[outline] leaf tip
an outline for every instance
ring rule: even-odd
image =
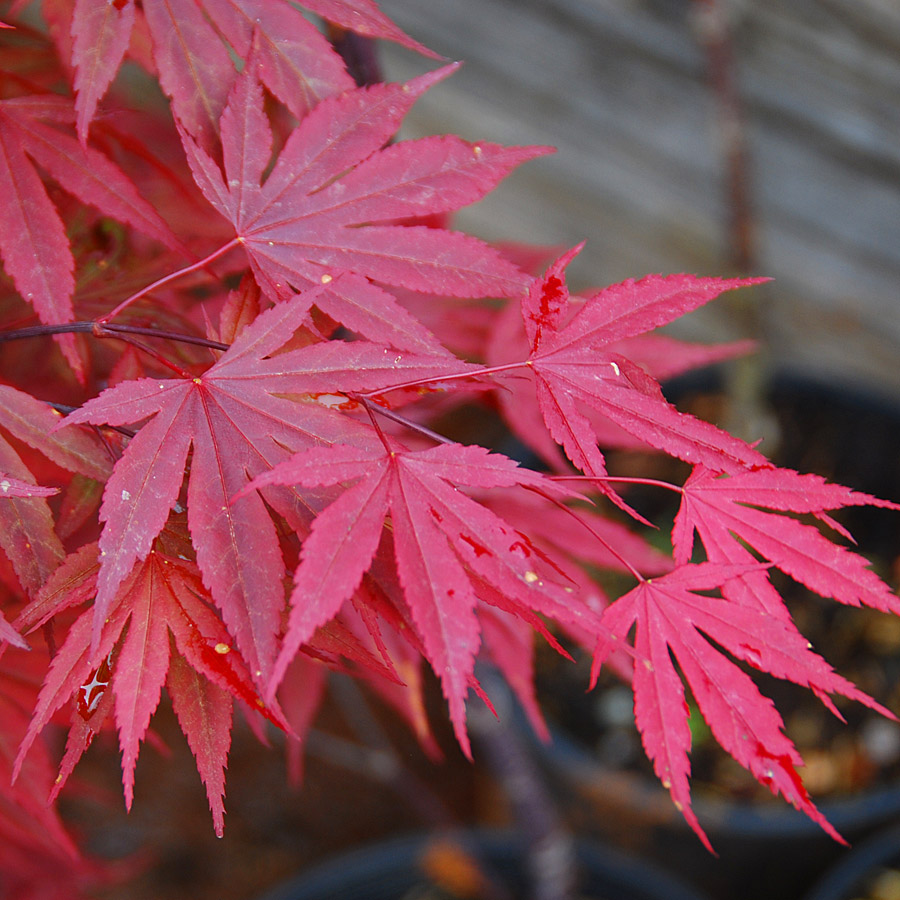
[[[456,72],[462,65],[462,61],[454,61],[450,63],[430,72],[425,73],[403,84],[402,89],[405,92],[413,92],[417,96],[425,92],[433,86]]]

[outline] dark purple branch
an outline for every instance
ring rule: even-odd
[[[370,414],[376,413],[401,425],[419,433],[439,443],[446,444],[457,443],[425,426],[377,404],[362,396],[354,394],[347,394],[350,398],[362,404]]]
[[[138,335],[168,340],[200,346],[222,351],[228,350],[230,345],[202,337],[171,332],[147,327],[117,324],[101,324],[90,321],[50,325],[41,325],[6,331],[0,331],[0,344],[12,341],[50,335],[68,333],[89,333],[99,338],[116,337],[125,340],[124,335]]]

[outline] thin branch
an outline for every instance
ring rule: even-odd
[[[458,443],[438,433],[393,411],[372,402],[362,395],[347,394],[347,396],[363,405],[376,428],[380,432],[374,418],[373,413],[377,413],[382,416],[439,443],[448,444]]]
[[[225,352],[230,348],[229,344],[198,336],[189,335],[146,327],[139,326],[98,323],[94,331],[95,336],[102,337],[108,334],[115,336],[122,333],[141,335],[204,347]]]
[[[112,337],[125,340],[124,335],[131,334],[168,340],[200,346],[221,351],[227,351],[231,345],[201,337],[140,326],[102,323],[98,321],[81,321],[52,325],[40,325],[0,332],[0,344],[12,341],[65,333],[87,333],[99,338]]]
[[[619,476],[569,475],[553,475],[548,477],[555,481],[585,481],[611,483],[639,484],[658,487],[679,493],[683,493],[682,487],[665,481],[650,478]]]
[[[595,538],[615,557],[623,564],[637,581],[642,582],[646,581],[642,574],[586,521],[575,511],[556,498],[534,486],[528,485],[522,485],[525,489],[537,494],[571,516]]]
[[[423,386],[429,384],[483,377],[484,376],[523,368],[531,366],[531,359],[517,362],[494,366],[487,366],[476,371],[436,376],[404,382],[364,392],[360,392],[358,396],[364,398],[379,396],[398,390]]]
[[[110,312],[98,318],[96,323],[104,325],[137,300],[164,285],[182,276],[204,268],[209,264],[243,242],[238,236],[219,248],[207,257],[177,271],[170,273],[128,297]]]
[[[95,328],[95,322],[76,322],[54,325],[43,325],[31,326],[5,331],[0,331],[0,344],[18,340],[57,334],[72,333],[93,333]]]
[[[174,372],[180,377],[187,379],[191,377],[191,373],[175,363],[169,360],[156,350],[143,342],[138,340],[129,334],[122,333],[115,336],[119,339],[141,351],[157,361],[161,365],[169,369]]]

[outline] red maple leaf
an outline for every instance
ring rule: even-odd
[[[369,338],[405,349],[439,351],[441,345],[380,284],[463,297],[510,296],[522,292],[531,280],[492,248],[475,238],[437,228],[391,223],[455,209],[481,198],[515,166],[548,150],[540,147],[506,148],[488,144],[473,144],[451,136],[425,138],[384,147],[417,97],[454,68],[449,67],[402,84],[381,84],[327,99],[306,116],[288,138],[264,182],[263,175],[269,165],[272,140],[253,63],[248,64],[233,91],[221,119],[225,174],[188,133],[182,136],[195,179],[208,200],[233,225],[261,287],[273,300],[283,299],[297,289],[324,283],[330,287],[317,298],[319,308],[352,330]]]
[[[819,594],[853,606],[865,605],[887,612],[900,613],[900,601],[877,575],[868,568],[868,560],[827,539],[816,527],[780,513],[815,514],[829,524],[838,527],[824,512],[850,506],[870,505],[898,509],[899,505],[825,481],[821,476],[768,466],[754,471],[737,472],[725,477],[698,465],[681,489],[682,501],[672,533],[676,561],[685,562],[692,556],[695,532],[701,539],[709,560],[722,563],[746,564],[755,560],[745,547],[753,547],[764,559]],[[753,606],[788,622],[791,616],[763,570],[734,579],[725,587],[726,596],[741,604]]]
[[[250,483],[238,496],[272,484],[298,484],[310,487],[355,483],[318,515],[302,547],[300,564],[295,573],[292,609],[285,638],[268,690],[273,693],[298,649],[354,594],[382,542],[385,518],[389,517],[399,583],[428,660],[441,679],[459,744],[469,752],[465,724],[465,702],[480,641],[476,607],[481,597],[491,603],[495,596],[480,590],[482,582],[504,596],[495,602],[568,618],[591,619],[590,611],[579,612],[565,589],[541,577],[536,570],[539,558],[517,532],[485,507],[463,494],[457,486],[480,487],[523,485],[548,487],[543,476],[517,467],[511,460],[474,446],[446,445],[415,452],[378,445],[363,449],[348,446],[306,450]]]
[[[687,343],[662,334],[651,333],[618,340],[609,345],[608,350],[620,354],[638,365],[657,381],[674,377],[689,370],[725,360],[751,351],[755,345],[752,341],[740,341],[711,345]],[[497,398],[505,420],[515,436],[552,467],[562,470],[568,469],[558,445],[548,433],[532,382],[523,378],[508,378]],[[520,304],[510,303],[499,313],[484,309],[459,311],[453,306],[429,310],[430,314],[455,315],[460,323],[459,328],[472,326],[490,314],[488,337],[478,345],[478,351],[485,347],[486,360],[490,366],[504,366],[521,359],[530,349],[524,327]],[[593,408],[582,406],[581,412],[588,420],[599,445],[604,448],[649,449],[645,442],[623,430]],[[582,305],[581,297],[570,297],[571,314]]]
[[[130,808],[133,799],[134,771],[140,747],[166,683],[178,719],[190,745],[207,792],[217,834],[223,830],[224,771],[230,742],[232,698],[238,698],[257,710],[263,708],[245,663],[231,646],[231,637],[210,606],[196,567],[190,560],[155,550],[141,562],[121,585],[101,629],[100,639],[92,649],[93,610],[87,609],[73,622],[48,671],[13,770],[16,776],[35,738],[66,703],[73,701],[72,723],[60,775],[52,792],[55,797],[112,708],[119,736],[126,806]],[[48,582],[41,596],[25,610],[15,624],[29,632],[71,604],[88,599],[97,589],[97,545],[88,545],[69,557]],[[280,722],[278,712],[267,714]]]
[[[758,283],[763,279],[733,279],[701,278],[689,275],[651,276],[606,287],[573,306],[564,280],[565,268],[580,248],[575,248],[554,263],[541,280],[535,282],[522,302],[522,315],[530,349],[527,369],[532,373],[541,417],[554,441],[562,446],[571,462],[588,474],[604,475],[605,461],[598,447],[598,432],[584,408],[599,414],[643,443],[690,462],[701,462],[718,471],[737,471],[767,464],[767,460],[750,446],[711,425],[679,411],[666,402],[658,383],[639,364],[622,354],[628,350],[625,341],[667,323],[732,289]],[[544,443],[539,444],[543,456],[552,452]]]
[[[139,17],[145,21],[153,41],[153,57],[163,89],[172,99],[175,113],[186,128],[209,144],[214,136],[228,93],[237,75],[231,53],[246,59],[254,42],[263,82],[299,119],[325,97],[354,87],[343,62],[323,34],[291,4],[282,0],[147,0],[139,7],[130,0],[114,3],[103,0],[75,0],[71,13],[71,57],[75,72],[79,135],[84,140],[98,104],[118,71]],[[403,33],[369,0],[310,0],[301,5],[338,26],[365,36],[395,41],[430,56],[436,55]]]
[[[173,248],[179,244],[167,226],[118,165],[95,149],[82,146],[76,138],[62,129],[74,122],[72,102],[54,95],[37,95],[0,100],[0,190],[5,200],[0,206],[0,255],[21,296],[32,305],[43,323],[51,324],[69,322],[73,319],[74,263],[64,225],[43,184],[35,164],[51,175],[65,190],[102,213],[126,223]]]
[[[320,402],[296,403],[277,395],[335,389],[360,390],[383,380],[388,372],[426,376],[464,372],[467,366],[446,355],[430,358],[402,355],[368,343],[330,342],[270,357],[304,321],[316,296],[315,290],[257,316],[213,366],[199,377],[138,379],[112,387],[70,415],[61,423],[130,424],[149,420],[130,442],[106,484],[100,516],[105,525],[100,539],[101,561],[95,610],[96,635],[121,582],[147,553],[177,500],[191,449],[187,494],[188,521],[203,580],[260,684],[269,680],[284,599],[282,583],[284,567],[273,522],[262,500],[255,493],[243,497],[233,506],[228,502],[251,478],[265,472],[301,448],[351,442],[370,447],[374,439],[369,427],[329,408],[334,396],[329,394]],[[293,490],[272,487],[265,500],[294,527],[303,534],[318,500]]]
[[[760,669],[829,692],[837,692],[861,702],[892,718],[892,714],[831,670],[789,623],[773,619],[758,608],[743,606],[698,592],[726,586],[749,567],[707,563],[684,566],[651,581],[644,581],[605,609],[601,621],[617,639],[599,638],[592,671],[594,681],[600,667],[636,625],[633,641],[635,654],[632,682],[636,723],[656,773],[687,820],[709,849],[710,844],[691,808],[688,754],[691,742],[683,680],[687,682],[703,716],[719,744],[775,794],[779,793],[808,815],[835,839],[842,840],[810,799],[795,768],[804,764],[792,742],[783,732],[783,723],[772,701],[762,695],[750,677],[721,650]]]

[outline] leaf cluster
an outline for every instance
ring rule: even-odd
[[[746,672],[751,667],[808,686],[832,710],[835,693],[892,714],[833,671],[804,641],[770,579],[771,567],[840,602],[898,613],[900,602],[859,556],[795,514],[836,527],[828,512],[850,505],[892,504],[772,465],[757,448],[668,404],[658,380],[747,350],[746,344],[697,348],[653,332],[726,292],[765,280],[652,275],[573,298],[564,275],[577,247],[534,276],[530,248],[498,248],[451,228],[449,215],[484,196],[519,165],[552,151],[546,147],[504,147],[449,135],[398,141],[397,133],[412,104],[456,68],[447,65],[404,84],[355,84],[328,36],[348,30],[434,56],[386,19],[371,0],[304,0],[322,27],[283,0],[44,0],[44,29],[9,15],[0,36],[0,344],[0,511],[2,656],[0,826],[73,878],[93,879],[44,797],[55,798],[96,734],[113,729],[119,737],[126,805],[132,804],[136,760],[165,692],[192,749],[219,835],[224,827],[225,768],[235,716],[282,730],[291,746],[300,746],[331,671],[351,672],[399,710],[426,743],[421,670],[429,666],[439,680],[457,740],[469,752],[465,709],[479,694],[475,660],[493,663],[513,686],[539,731],[545,728],[533,690],[533,642],[567,635],[594,653],[594,673],[613,656],[634,687],[636,722],[656,772],[702,840],[707,841],[690,807],[686,683],[719,743],[758,778],[835,834],[804,790],[797,769],[802,763],[775,709]],[[685,483],[658,485],[681,495],[670,557],[653,550],[635,529],[645,523],[627,500],[627,481],[609,473],[604,449],[620,447],[669,454],[692,468]],[[483,406],[542,463],[529,469],[488,446],[442,433],[438,423],[466,403]],[[635,584],[622,597],[606,597],[592,573],[616,569]],[[68,734],[57,776],[42,736],[60,729]],[[4,876],[38,879],[0,855]]]

